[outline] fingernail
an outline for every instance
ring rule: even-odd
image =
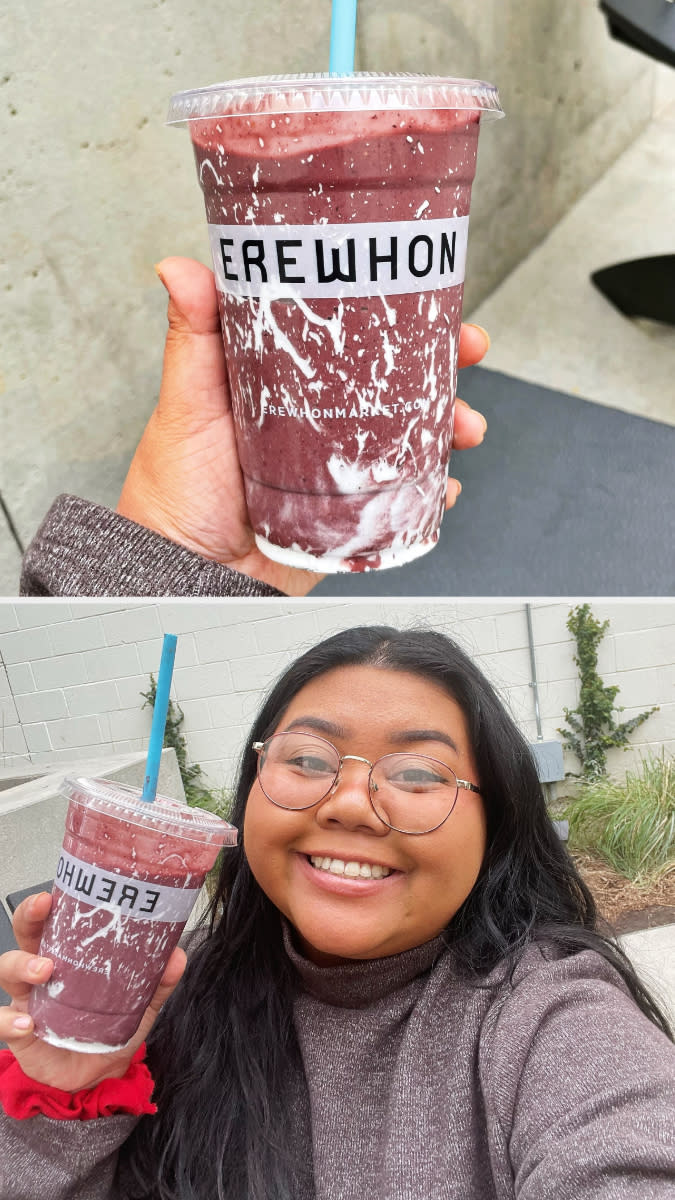
[[[457,492],[457,497],[461,494],[462,490],[462,486],[461,482],[455,480],[456,484]]]
[[[161,272],[160,268],[158,264],[154,264],[153,268],[156,274],[163,285],[168,291],[168,288],[165,280]]]
[[[491,343],[491,339],[489,333],[483,327],[478,324],[474,323],[470,323],[472,327],[478,330],[482,333],[486,340],[487,344],[487,350],[489,350]]]
[[[20,1030],[27,1030],[31,1027],[32,1023],[31,1017],[27,1015],[23,1015],[14,1019],[13,1024],[13,1028]]]
[[[487,431],[488,425],[487,421],[483,414],[479,412],[476,413],[480,418],[483,424],[483,437]]]
[[[28,963],[28,969],[29,973],[36,975],[40,974],[44,966],[47,966],[47,960],[43,958],[31,958]]]

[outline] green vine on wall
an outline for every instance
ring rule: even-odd
[[[605,686],[597,670],[598,647],[609,627],[609,621],[599,622],[592,613],[587,603],[570,610],[566,626],[576,640],[577,652],[573,659],[579,668],[580,688],[578,708],[564,710],[567,728],[559,729],[565,748],[573,751],[581,762],[583,779],[594,779],[606,774],[607,751],[613,747],[628,749],[628,736],[657,710],[656,706],[622,723],[617,722],[614,714],[624,710],[614,703],[620,690],[618,685]]]
[[[184,719],[184,712],[177,703],[170,699],[168,708],[163,745],[175,751],[186,799],[189,805],[204,805],[210,796],[210,792],[202,782],[203,774],[199,764],[189,764],[187,756],[187,742],[182,730]],[[154,709],[156,694],[156,678],[151,674],[149,691],[140,693],[144,700],[143,708],[148,706]]]

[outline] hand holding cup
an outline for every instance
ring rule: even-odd
[[[143,1016],[137,1032],[126,1046],[110,1054],[85,1054],[54,1046],[36,1037],[33,1022],[28,1013],[28,1002],[33,986],[47,983],[54,967],[49,959],[39,959],[38,954],[44,925],[53,901],[47,892],[26,898],[17,908],[13,923],[18,949],[0,955],[0,985],[10,996],[13,1003],[0,1009],[0,1039],[6,1042],[25,1074],[37,1082],[71,1092],[93,1087],[107,1078],[120,1078],[125,1075],[133,1056],[150,1031],[162,1007],[180,981],[186,964],[186,953],[177,946],[173,951],[157,988]]]
[[[169,294],[168,330],[159,400],[136,450],[118,504],[118,513],[205,557],[211,558],[294,596],[307,594],[323,577],[316,573],[272,561],[258,549],[249,517],[238,455],[213,273],[203,265],[185,258],[166,258],[156,269]],[[483,416],[458,399],[455,409],[453,448],[463,450],[480,445],[487,426]],[[461,368],[480,362],[489,348],[489,337],[479,326],[463,325],[460,334],[458,364]],[[462,487],[452,478],[447,485],[446,508],[454,504]]]

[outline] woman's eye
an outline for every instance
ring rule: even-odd
[[[447,781],[444,777],[430,769],[415,767],[411,767],[397,771],[389,780],[395,786],[407,790],[427,790],[442,787]]]
[[[292,758],[288,759],[286,765],[304,774],[333,774],[335,769],[331,764],[316,755],[304,754],[296,754]]]

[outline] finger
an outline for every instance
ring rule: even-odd
[[[33,1024],[32,1018],[25,1012],[19,1011],[15,1008],[7,1006],[0,1008],[0,1041],[4,1042],[16,1055],[34,1039]]]
[[[170,957],[162,977],[147,1009],[137,1035],[139,1041],[144,1040],[163,1006],[178,985],[183,975],[187,961],[187,956],[182,948],[176,946]]]
[[[490,346],[490,336],[481,326],[473,324],[463,324],[461,328],[458,358],[458,364],[460,368],[480,362],[487,352]]]
[[[462,486],[460,482],[453,478],[449,478],[447,483],[446,492],[446,498],[445,507],[446,511],[454,506],[462,490]]]
[[[487,422],[483,414],[473,409],[464,401],[457,397],[455,405],[453,436],[453,448],[460,450],[472,448],[478,445],[483,441],[487,428]]]
[[[225,361],[220,327],[217,295],[213,273],[201,263],[185,258],[166,258],[155,269],[169,294],[168,315],[169,328],[166,341],[158,411],[165,418],[203,422],[219,416],[230,406]]]
[[[187,956],[185,950],[181,947],[176,947],[172,952],[154,995],[150,1003],[151,1007],[155,1006],[159,1009],[163,1005],[180,981],[184,973],[187,962]]]
[[[44,984],[51,976],[54,964],[51,959],[26,953],[20,950],[14,950],[5,953],[0,959],[0,985],[10,996],[14,1004],[25,1007],[32,988],[35,984]]]
[[[52,900],[51,894],[47,892],[42,892],[28,897],[17,906],[13,919],[13,928],[15,937],[20,950],[33,955],[38,953],[45,921],[51,908]]]

